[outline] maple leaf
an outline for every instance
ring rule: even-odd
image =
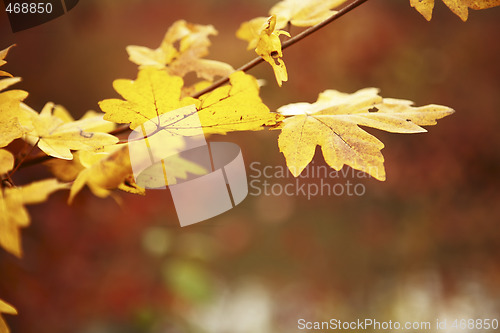
[[[332,90],[327,90],[320,94],[317,101],[313,104],[303,103],[290,104],[277,109],[281,114],[291,116],[283,121],[282,130],[278,141],[280,150],[284,155],[288,166],[293,175],[297,177],[313,158],[317,144],[321,147],[325,160],[334,170],[339,170],[345,165],[365,172],[379,180],[385,180],[384,160],[380,150],[384,147],[383,143],[359,127],[360,125],[397,133],[412,133],[427,132],[420,126],[435,125],[437,120],[453,113],[452,109],[437,105],[431,105],[420,107],[412,107],[412,101],[389,99],[384,99],[378,95],[378,90],[374,88],[361,89],[353,94],[347,94]]]
[[[101,116],[94,116],[81,119],[77,121],[66,121],[72,119],[67,112],[61,107],[49,102],[43,108],[39,114],[32,110],[29,110],[31,117],[33,128],[34,129],[25,134],[25,139],[32,144],[38,144],[38,147],[48,155],[58,158],[70,160],[74,158],[70,150],[96,150],[106,145],[111,145],[117,143],[118,139],[112,135],[104,133],[99,130],[112,130],[114,125],[103,120]]]
[[[3,319],[1,314],[4,313],[6,314],[17,315],[17,310],[12,306],[4,301],[0,299],[0,333],[9,333],[10,331],[8,327]]]
[[[180,99],[183,80],[179,77],[170,75],[161,69],[145,68],[139,71],[137,81],[119,79],[114,81],[114,89],[126,99],[108,99],[98,103],[105,114],[104,119],[120,123],[130,123],[130,128],[134,129],[142,124],[152,121],[158,126],[158,130],[165,130],[176,131],[176,135],[189,136],[195,127],[199,128],[199,122],[193,122],[194,118],[187,116],[182,120],[178,119],[178,114],[162,116],[164,114],[188,105],[195,105],[198,111],[192,114],[198,116],[205,134],[224,134],[231,131],[258,130],[267,125],[274,125],[280,116],[270,112],[259,96],[259,88],[255,78],[242,72],[236,72],[230,75],[230,84],[216,89],[202,96],[197,100],[190,97]]]
[[[465,22],[468,18],[468,9],[470,8],[476,10],[486,9],[500,5],[500,0],[443,0],[444,3],[458,16]],[[431,21],[435,0],[410,0],[410,5],[415,8],[418,12],[422,14],[426,20]]]
[[[17,256],[21,257],[22,252],[21,247],[20,228],[29,226],[30,218],[24,205],[41,203],[46,200],[49,195],[54,192],[61,189],[67,188],[67,185],[60,183],[54,179],[48,179],[41,181],[35,182],[25,186],[21,187],[8,188],[0,189],[0,247]]]
[[[273,69],[278,85],[281,87],[283,81],[287,81],[288,77],[286,67],[282,59],[283,53],[282,55],[281,42],[279,36],[282,34],[291,37],[288,32],[280,30],[276,30],[276,16],[272,15],[267,21],[260,33],[255,52],[271,65]]]
[[[235,70],[231,66],[223,62],[205,59],[201,59],[208,54],[208,48],[210,45],[209,36],[218,34],[213,25],[197,25],[188,23],[183,20],[179,20],[172,25],[167,32],[160,46],[156,49],[151,49],[146,47],[130,45],[126,49],[129,55],[129,60],[141,66],[152,66],[158,68],[166,68],[171,75],[183,76],[192,71],[196,72],[198,77],[212,82],[215,76],[227,76]],[[178,42],[179,48],[175,47]]]

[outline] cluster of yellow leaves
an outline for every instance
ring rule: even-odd
[[[208,48],[210,45],[209,36],[218,34],[213,25],[197,25],[188,23],[182,19],[174,23],[168,30],[160,46],[156,50],[141,46],[128,46],[127,51],[129,55],[129,59],[142,67],[148,66],[162,69],[165,68],[171,75],[183,77],[189,72],[194,71],[198,77],[209,81],[213,81],[214,77],[219,76],[225,77],[232,73],[234,70],[231,66],[223,62],[205,59],[201,59],[208,54]]]
[[[0,299],[0,333],[9,333],[10,331],[8,327],[2,317],[2,313],[14,315],[18,314],[15,308],[9,304],[5,302]]]
[[[458,16],[465,22],[468,18],[468,9],[470,8],[476,10],[486,9],[500,5],[500,0],[442,0],[451,10],[454,13]],[[424,16],[426,20],[431,21],[435,0],[410,0],[410,5],[413,7]]]
[[[384,147],[383,143],[359,127],[360,125],[395,133],[416,133],[427,132],[422,126],[435,125],[437,120],[455,112],[448,107],[436,105],[429,105],[421,107],[412,107],[412,101],[383,98],[378,95],[378,90],[374,88],[361,89],[353,94],[347,94],[332,90],[327,90],[321,93],[315,103],[298,103],[286,105],[277,110],[283,115],[288,116],[283,122],[278,142],[280,150],[284,154],[288,167],[294,176],[298,176],[311,161],[314,155],[316,146],[321,146],[325,160],[334,170],[339,170],[345,165],[365,172],[379,180],[385,180],[384,160],[380,150]]]

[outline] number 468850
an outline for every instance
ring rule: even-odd
[[[50,14],[52,12],[53,8],[51,3],[9,3],[6,8],[6,12],[10,14],[12,13],[17,14],[42,14],[46,13]]]

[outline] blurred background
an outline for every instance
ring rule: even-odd
[[[0,250],[0,297],[18,308],[19,316],[5,316],[14,333],[188,333],[242,333],[299,332],[297,321],[353,320],[371,318],[381,321],[425,321],[448,320],[448,329],[454,319],[500,319],[500,154],[500,42],[500,8],[471,13],[465,24],[438,0],[432,22],[428,22],[405,1],[372,0],[284,52],[290,80],[278,89],[270,66],[263,64],[248,73],[267,81],[260,94],[271,109],[293,102],[313,102],[325,88],[351,93],[364,87],[380,87],[382,96],[414,100],[416,105],[441,104],[454,108],[457,112],[419,135],[401,135],[369,130],[385,143],[387,182],[352,176],[349,180],[364,187],[364,195],[303,196],[249,195],[245,201],[227,213],[190,227],[180,228],[170,194],[151,190],[145,198],[121,193],[122,206],[112,199],[98,199],[85,189],[70,207],[66,205],[67,192],[56,193],[44,204],[30,208],[33,224],[23,231],[24,258],[20,260]],[[16,87],[31,93],[26,102],[38,111],[48,100],[66,106],[77,118],[89,109],[98,110],[97,102],[117,95],[112,88],[114,78],[136,78],[137,70],[124,49],[128,44],[157,48],[170,24],[179,19],[198,24],[213,24],[220,34],[212,38],[210,59],[225,61],[237,68],[256,56],[234,35],[241,22],[267,14],[274,0],[83,0],[65,15],[43,25],[13,35],[4,12],[0,15],[0,50],[15,42],[4,69],[24,79]],[[246,163],[259,162],[261,166],[284,167],[284,159],[277,146],[277,130],[254,133],[238,133],[212,139],[239,143]],[[19,184],[48,174],[42,165],[18,172]],[[271,183],[288,183],[296,180],[274,177]],[[313,165],[325,165],[318,150]],[[346,184],[344,177],[325,181]],[[292,27],[292,36],[301,30]]]

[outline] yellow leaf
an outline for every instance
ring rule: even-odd
[[[10,331],[6,324],[1,315],[3,313],[14,315],[16,315],[17,311],[14,307],[0,299],[0,333],[9,333]]]
[[[7,55],[9,51],[15,44],[14,44],[0,51],[0,66],[4,65],[7,62],[4,60]],[[4,71],[1,71],[0,69],[0,76],[5,76],[12,77],[12,75]]]
[[[8,151],[4,149],[0,149],[0,175],[5,174],[14,168],[14,158],[12,154]]]
[[[129,60],[141,66],[152,66],[156,68],[167,68],[170,74],[183,77],[188,73],[192,71],[196,72],[199,77],[212,82],[215,76],[227,76],[235,70],[229,65],[222,62],[211,60],[201,59],[208,54],[208,48],[210,45],[209,36],[218,34],[213,25],[197,25],[188,23],[183,20],[179,20],[172,25],[167,32],[160,46],[156,49],[150,49],[146,47],[138,46],[128,46],[127,51],[129,55]],[[175,47],[178,42],[179,46]]]
[[[47,103],[39,114],[32,112],[32,118],[33,130],[27,133],[25,139],[32,144],[38,143],[38,147],[48,155],[58,158],[70,160],[74,158],[70,150],[97,150],[107,145],[111,145],[117,143],[118,139],[110,134],[99,132],[92,132],[103,126],[108,126],[101,116],[98,116],[65,123],[63,119],[52,114],[54,107],[54,103]],[[59,108],[59,114],[64,111]],[[67,119],[67,115],[62,117]]]
[[[420,107],[411,107],[411,101],[391,99],[384,99],[378,95],[378,90],[374,88],[367,88],[352,94],[347,94],[332,90],[328,90],[320,94],[317,101],[313,104],[303,103],[292,104],[281,107],[278,112],[289,117],[283,121],[282,131],[278,141],[280,150],[285,156],[288,167],[294,176],[298,176],[313,158],[317,144],[321,147],[325,160],[334,170],[339,170],[345,165],[365,172],[379,180],[385,180],[384,160],[380,150],[384,147],[383,143],[359,127],[361,125],[396,133],[417,133],[427,131],[420,126],[435,125],[437,120],[453,113],[452,109],[443,106],[431,105]]]
[[[14,255],[21,257],[22,253],[21,247],[20,228],[29,226],[30,218],[24,204],[35,204],[46,200],[48,196],[53,192],[67,187],[67,184],[62,184],[52,179],[48,179],[30,184],[22,187],[6,188],[0,191],[0,246]]]
[[[281,87],[283,81],[287,81],[288,79],[287,71],[284,63],[282,59],[283,53],[282,55],[281,42],[279,36],[282,34],[290,37],[290,35],[287,31],[276,30],[276,16],[272,15],[267,21],[261,30],[256,49],[255,48],[256,53],[272,66],[278,85]]]
[[[468,9],[470,8],[476,10],[485,9],[493,7],[500,5],[500,0],[443,0],[444,3],[458,16],[465,22],[468,18]],[[410,5],[413,7],[424,16],[426,20],[430,21],[432,17],[432,14],[435,0],[410,0]]]
[[[139,71],[136,81],[121,79],[113,81],[114,89],[126,100],[114,99],[107,99],[99,102],[99,106],[105,114],[104,119],[118,123],[130,123],[130,128],[133,129],[150,120],[153,120],[160,115],[169,111],[177,109],[181,107],[198,103],[194,98],[187,97],[180,99],[183,80],[179,77],[170,75],[164,71],[152,68],[144,68]]]

